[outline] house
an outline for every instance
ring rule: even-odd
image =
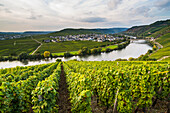
[[[46,43],[48,43],[52,41],[48,39],[43,41]]]

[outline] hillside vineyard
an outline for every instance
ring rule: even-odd
[[[43,64],[34,66],[22,67],[3,69],[0,70],[0,112],[28,112],[32,111],[36,113],[55,112],[59,112],[60,107],[58,101],[62,95],[60,95],[59,90],[59,86],[61,75],[66,77],[66,82],[69,93],[72,113],[90,113],[95,111],[94,101],[106,112],[110,111],[115,112],[116,111],[126,113],[132,113],[142,109],[143,111],[147,109],[151,109],[154,105],[157,99],[163,100],[167,99],[170,92],[170,82],[169,84],[170,78],[169,64],[166,62],[127,62],[105,61],[98,62],[98,61],[70,61],[66,62],[59,62],[47,64]],[[60,74],[64,70],[64,75]]]

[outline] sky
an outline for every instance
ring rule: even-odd
[[[159,20],[163,20],[170,19],[170,0],[0,0],[0,31],[6,32],[10,32],[35,31],[55,31],[60,30],[66,28],[104,28],[123,27],[127,27],[129,28],[133,26],[149,24]]]

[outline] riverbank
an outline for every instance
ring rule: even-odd
[[[141,61],[139,60],[144,61],[150,61],[148,60],[156,61],[160,61],[164,60],[162,61],[168,61],[169,63],[170,59],[170,51],[169,53],[170,47],[170,41],[169,36],[170,38],[170,33],[166,34],[156,39],[146,39],[152,46],[153,47],[152,50],[148,50],[148,52],[146,54],[142,55],[136,59],[132,59],[132,60],[136,60]]]
[[[107,47],[108,48],[112,50],[114,50],[118,48],[118,45],[108,45],[110,46],[103,47],[101,48],[101,52],[106,52]],[[56,56],[54,55],[59,56],[63,56],[65,55],[63,54],[67,52],[61,52],[59,53],[52,53],[53,56]],[[78,55],[78,51],[70,51],[69,53],[73,55],[73,56],[77,56]],[[94,49],[94,48],[93,47],[93,49]]]
[[[114,50],[122,49],[127,46],[130,42],[131,41],[127,40],[128,41],[122,42],[116,45],[112,45],[108,44],[107,46],[105,45],[100,45],[105,47],[98,47],[98,46],[95,48],[90,49],[88,50],[93,51],[95,49],[101,50],[96,52],[95,53],[91,52],[88,54],[83,54],[83,55],[78,52],[81,50],[81,49],[78,51],[65,52],[59,53],[54,53],[50,54],[50,57],[49,58],[65,57],[80,56],[82,56],[96,54],[100,54],[102,52],[110,52]],[[25,53],[21,53],[18,57],[12,56],[0,56],[0,61],[9,61],[7,60],[11,61],[20,60],[18,61],[25,60],[38,60],[45,59],[44,55],[39,53],[40,54],[36,54],[34,55]]]
[[[123,59],[127,59],[131,57],[136,58],[138,58],[141,54],[145,54],[149,49],[153,49],[152,48],[145,40],[136,40],[132,42],[124,48],[120,50],[114,50],[110,52],[102,52],[101,54],[97,54],[81,56],[64,57],[62,57],[52,58],[36,60],[32,60],[10,61],[4,61],[0,62],[0,68],[6,68],[20,66],[26,66],[42,64],[56,62],[57,59],[61,59],[63,61],[75,60],[75,59],[79,61],[115,61],[115,60],[120,58]]]

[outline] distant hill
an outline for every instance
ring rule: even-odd
[[[146,36],[144,37],[148,36],[152,36],[152,35],[156,37],[160,37],[158,36],[162,33],[165,33],[163,34],[170,32],[169,29],[170,23],[170,19],[162,21],[158,21],[152,24],[148,25],[139,26],[135,26],[131,28],[130,28],[126,31],[122,33],[124,34],[136,36],[140,36],[138,37],[142,36]],[[159,31],[161,32],[158,32]]]
[[[37,34],[48,34],[56,31],[26,31],[22,33],[25,34],[34,34],[32,35]]]
[[[135,36],[139,37],[138,38],[142,37],[140,38],[147,37],[153,37],[157,40],[155,41],[159,43],[164,47],[160,49],[156,52],[155,52],[149,56],[149,58],[153,58],[158,59],[164,58],[166,56],[167,58],[163,60],[166,61],[170,61],[170,51],[169,53],[170,49],[170,19],[166,20],[160,21],[157,21],[149,25],[137,26],[132,27],[127,30],[123,32],[120,33],[123,34]]]
[[[54,32],[56,31],[26,31],[24,32],[0,32],[0,35],[34,35],[47,34]]]
[[[107,34],[111,34],[118,33],[124,31],[125,31],[129,28],[107,28],[99,29],[101,28],[93,29],[84,29],[82,28],[78,29],[68,28],[66,29],[65,29],[58,31],[54,33],[50,33],[52,34],[61,35],[71,35],[86,34],[94,33]]]
[[[64,29],[59,31],[33,31],[17,32],[0,32],[0,35],[39,35],[48,34],[53,35],[51,34],[56,35],[71,35],[86,34],[96,33],[107,34],[111,34],[118,33],[124,31],[125,31],[129,28],[107,28],[99,29],[101,28],[91,29],[86,29],[80,28],[82,29],[66,28],[68,29]]]
[[[118,33],[124,31],[125,31],[129,28],[107,28],[103,29],[91,29],[92,31],[99,32],[103,34],[113,34]]]
[[[22,32],[0,32],[0,35],[18,35],[22,34]]]

